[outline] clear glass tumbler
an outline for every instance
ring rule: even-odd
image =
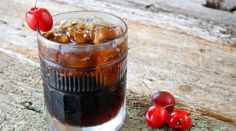
[[[58,25],[64,20],[75,18],[88,19],[92,17],[95,17],[103,21],[122,28],[123,34],[114,39],[97,45],[76,45],[62,44],[51,41],[43,37],[42,33],[38,30],[38,46],[42,79],[43,80],[44,96],[47,113],[47,119],[50,131],[85,131],[98,130],[105,131],[118,130],[123,124],[125,117],[125,95],[126,85],[127,63],[127,54],[128,50],[127,43],[127,26],[123,20],[113,15],[106,13],[85,11],[83,12],[69,12],[57,15],[53,17],[54,21],[54,25]]]

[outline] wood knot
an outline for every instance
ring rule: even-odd
[[[206,51],[204,49],[200,49],[198,50],[202,53]]]
[[[155,4],[148,4],[150,5],[146,5],[145,8],[148,9],[155,6],[153,5]]]
[[[33,103],[30,101],[25,101],[20,103],[24,108],[25,109],[33,111],[37,113],[41,113],[41,111],[37,109],[34,107],[33,108]]]
[[[189,92],[193,91],[193,88],[191,86],[187,85],[181,85],[177,88],[182,92]]]

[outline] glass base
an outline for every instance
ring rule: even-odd
[[[47,111],[47,118],[49,129],[49,131],[118,131],[120,129],[124,122],[125,118],[126,111],[125,110],[125,103],[124,106],[122,106],[116,117],[115,117],[109,121],[103,124],[95,126],[87,127],[73,126],[65,124],[62,123],[55,118],[50,116],[50,115]]]

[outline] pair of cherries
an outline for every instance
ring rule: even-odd
[[[39,8],[35,6],[35,7],[30,8],[26,13],[26,17],[25,18],[27,23],[32,30],[37,31],[35,30],[39,29],[44,32],[51,30],[51,29],[53,25],[53,20],[51,15],[47,9],[43,8]]]
[[[175,99],[173,95],[168,92],[162,91],[160,91],[154,95],[152,99],[152,106],[150,107],[149,108],[146,113],[146,121],[149,126],[153,128],[157,128],[162,127],[166,122],[170,128],[173,129],[177,130],[181,130],[181,131],[190,129],[192,122],[192,120],[189,113],[183,110],[174,110],[175,103]]]

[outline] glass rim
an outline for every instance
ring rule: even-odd
[[[123,30],[122,34],[115,38],[115,39],[104,42],[97,44],[87,44],[83,45],[82,43],[82,45],[80,44],[71,46],[70,44],[64,44],[57,42],[56,42],[49,40],[42,35],[42,32],[38,27],[37,32],[37,36],[41,38],[46,41],[48,41],[46,42],[52,45],[62,46],[70,48],[72,47],[75,48],[84,48],[91,47],[93,48],[104,47],[108,46],[111,42],[116,41],[116,40],[121,38],[127,34],[128,30],[127,24],[119,17],[115,15],[108,13],[100,11],[70,11],[68,12],[59,13],[57,14],[52,16],[53,18],[58,16],[72,13],[82,13],[80,12],[89,13],[87,12],[94,13],[100,13],[104,14],[109,15],[120,20],[124,26],[124,32]]]

